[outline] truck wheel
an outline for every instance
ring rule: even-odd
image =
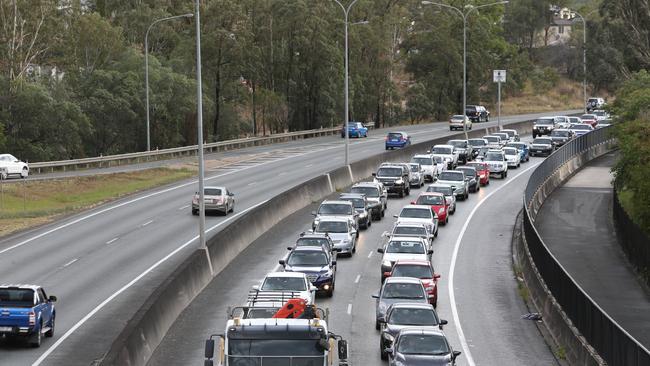
[[[39,328],[36,333],[36,334],[32,336],[30,340],[30,344],[33,348],[37,348],[41,346],[42,338],[41,329]]]
[[[50,323],[50,330],[48,330],[45,334],[45,336],[49,338],[53,337],[55,328],[55,317],[53,314],[53,316]]]

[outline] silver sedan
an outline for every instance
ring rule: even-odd
[[[233,193],[228,191],[225,187],[214,187],[204,187],[204,201],[205,211],[216,211],[224,214],[225,215],[230,212],[234,211],[235,202]],[[199,195],[197,191],[192,198],[192,215],[199,215]]]

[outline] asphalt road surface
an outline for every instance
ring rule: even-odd
[[[505,181],[495,178],[467,201],[458,203],[457,210],[446,226],[441,226],[438,237],[434,242],[433,267],[442,277],[439,283],[438,314],[449,321],[445,331],[454,349],[464,352],[458,360],[458,365],[558,365],[555,357],[540,335],[535,323],[521,318],[528,310],[518,293],[512,267],[511,237],[516,216],[521,208],[521,198],[529,176],[541,159],[535,158],[511,171]],[[227,318],[226,312],[227,306],[237,306],[244,303],[251,286],[260,283],[266,273],[280,269],[277,261],[287,255],[287,246],[292,244],[301,232],[310,228],[312,217],[309,213],[317,208],[316,203],[292,215],[257,240],[219,275],[210,284],[179,317],[151,359],[148,365],[198,365],[202,363],[204,340],[212,333],[223,333]],[[331,310],[329,329],[350,341],[351,365],[387,365],[379,358],[379,332],[374,329],[375,300],[370,297],[379,290],[381,255],[375,251],[383,243],[382,232],[391,230],[394,214],[425,190],[426,186],[419,190],[412,190],[411,196],[401,199],[391,196],[385,217],[361,233],[356,253],[350,258],[339,258],[334,298],[318,298],[317,305]],[[450,301],[450,275],[453,267],[454,274],[453,290],[455,305]]]
[[[197,186],[196,180],[189,180],[119,200],[39,228],[11,236],[0,241],[0,277],[3,283],[30,283],[42,285],[48,293],[58,297],[56,330],[54,338],[48,338],[40,348],[34,349],[0,340],[0,365],[88,365],[102,356],[127,322],[151,293],[197,245],[197,219],[190,214],[189,202]],[[211,236],[238,215],[285,190],[306,180],[343,165],[343,145],[340,137],[330,136],[241,150],[266,153],[243,162],[207,172],[206,184],[225,185],[235,192],[236,206],[234,216],[208,216],[206,224]],[[351,161],[384,152],[384,131],[375,131],[367,139],[351,140]],[[415,142],[452,134],[445,123],[399,127],[409,133]],[[504,123],[533,119],[546,113],[502,118]],[[494,126],[494,121],[474,127]],[[563,111],[556,114],[568,114],[576,111]]]

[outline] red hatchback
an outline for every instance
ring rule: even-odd
[[[595,129],[598,123],[596,115],[592,114],[585,114],[580,117],[583,123],[591,125]]]
[[[479,182],[481,186],[484,186],[489,184],[490,173],[489,170],[489,166],[487,163],[481,162],[470,162],[466,164],[466,165],[470,167],[474,167],[477,171],[477,173],[479,176]]]
[[[411,204],[418,205],[424,205],[431,206],[431,208],[436,214],[438,218],[438,222],[442,225],[446,225],[448,221],[449,217],[448,213],[449,211],[449,207],[443,193],[435,192],[422,192],[415,201],[411,202]]]
[[[390,273],[384,273],[384,277],[411,277],[420,279],[428,295],[429,303],[436,307],[437,303],[438,290],[437,286],[438,280],[441,276],[435,273],[433,266],[429,261],[423,260],[398,260],[393,266]]]

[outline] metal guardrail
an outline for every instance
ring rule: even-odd
[[[570,320],[587,341],[609,365],[643,366],[650,365],[650,351],[627,332],[600,307],[592,299],[569,274],[550,251],[539,234],[534,224],[534,217],[530,208],[537,192],[552,175],[564,164],[578,155],[599,144],[607,143],[612,140],[612,127],[606,127],[591,132],[569,142],[542,162],[532,173],[524,193],[524,213],[523,226],[525,238],[534,263],[548,288]]]
[[[629,216],[623,207],[620,201],[618,192],[614,188],[613,197],[613,216],[616,228],[617,235],[620,239],[619,241],[628,259],[637,269],[639,273],[649,273],[650,269],[650,238]],[[646,285],[650,285],[650,277],[644,276]]]
[[[104,168],[114,166],[182,157],[189,156],[195,156],[198,152],[198,146],[195,145],[181,147],[124,154],[70,160],[29,163],[30,172],[37,173],[95,168]],[[279,142],[283,142],[307,138],[332,135],[337,134],[341,131],[340,127],[317,129],[292,132],[272,135],[268,136],[237,139],[205,144],[204,151],[209,153],[262,145]]]

